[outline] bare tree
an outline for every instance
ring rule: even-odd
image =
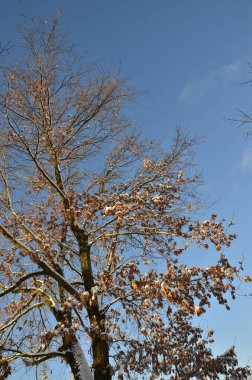
[[[0,193],[0,233],[1,237],[0,266],[0,296],[2,303],[0,314],[0,345],[1,379],[7,378],[16,360],[22,360],[25,366],[35,366],[48,360],[59,358],[69,365],[75,380],[109,380],[121,370],[129,376],[134,373],[154,379],[165,373],[171,379],[217,379],[220,373],[228,379],[245,379],[249,370],[239,367],[233,349],[215,359],[209,346],[212,341],[212,332],[205,333],[193,323],[194,317],[205,312],[213,297],[228,308],[225,292],[235,297],[234,279],[240,276],[240,270],[229,263],[221,249],[230,245],[236,235],[227,233],[222,221],[218,221],[215,214],[203,223],[195,219],[195,211],[197,176],[190,174],[190,154],[195,141],[183,136],[178,131],[169,151],[165,153],[152,142],[143,139],[136,133],[122,111],[124,105],[134,97],[134,91],[117,75],[98,69],[95,75],[92,68],[75,70],[76,60],[69,61],[70,51],[58,28],[58,20],[54,18],[51,23],[41,22],[24,31],[26,54],[22,62],[14,66],[2,67],[0,103],[1,130]],[[211,245],[219,254],[218,262],[206,268],[186,266],[181,258],[191,247],[208,250]],[[92,358],[91,371],[87,362],[85,349],[90,351]]]

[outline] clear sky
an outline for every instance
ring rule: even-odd
[[[234,217],[236,223],[235,230],[238,234],[238,238],[229,251],[237,262],[243,258],[247,273],[252,275],[252,141],[245,140],[237,126],[227,119],[239,117],[239,109],[252,112],[252,87],[243,83],[252,79],[252,73],[247,62],[252,63],[252,2],[248,0],[121,0],[0,0],[0,41],[17,41],[17,24],[20,20],[20,14],[39,15],[46,18],[60,7],[63,13],[62,21],[67,34],[81,52],[86,52],[87,63],[97,60],[106,65],[121,66],[122,76],[127,77],[138,89],[146,91],[137,104],[128,110],[130,116],[148,137],[155,137],[168,145],[176,125],[181,125],[185,131],[191,135],[205,136],[202,144],[196,147],[196,161],[199,171],[203,172],[205,183],[202,190],[209,203],[214,203],[213,208],[218,215],[228,220]],[[220,353],[229,346],[235,344],[242,363],[252,364],[252,298],[239,297],[228,313],[221,307],[213,308],[201,322],[216,330],[216,353]],[[252,284],[241,290],[252,293]]]

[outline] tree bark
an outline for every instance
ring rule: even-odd
[[[105,315],[101,313],[99,304],[97,298],[96,298],[92,304],[86,306],[88,315],[89,316],[90,324],[97,325],[99,333],[91,337],[92,341],[93,366],[94,372],[94,380],[111,380],[111,375],[109,359],[109,345],[105,340],[101,338],[101,333],[105,332]],[[92,293],[92,289],[95,285],[91,262],[90,247],[88,243],[88,239],[84,231],[81,229],[74,227],[75,231],[75,235],[79,245],[79,254],[81,263],[82,275],[86,292],[87,290],[91,296]]]
[[[95,337],[92,341],[93,362],[94,374],[94,380],[111,380],[112,376],[111,376],[109,360],[109,348],[108,343],[104,340],[103,340],[98,336],[99,337]]]
[[[94,377],[91,371],[84,355],[81,347],[77,339],[75,338],[66,353],[66,360],[70,367],[75,380],[94,380]]]

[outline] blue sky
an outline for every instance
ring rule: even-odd
[[[252,112],[252,87],[243,83],[252,78],[248,62],[252,62],[252,2],[248,0],[237,1],[231,0],[126,0],[64,0],[1,0],[0,25],[0,41],[17,41],[17,24],[20,20],[20,14],[39,15],[46,18],[60,7],[63,13],[62,21],[66,32],[80,52],[86,52],[87,63],[98,59],[104,65],[111,65],[115,68],[120,65],[122,76],[127,77],[137,88],[146,92],[127,112],[146,136],[162,140],[168,146],[176,126],[181,125],[187,134],[204,136],[203,142],[195,148],[195,158],[198,170],[203,172],[205,183],[202,189],[204,195],[218,215],[228,220],[234,217],[236,223],[235,230],[238,234],[238,238],[229,251],[237,262],[244,257],[244,263],[247,273],[252,275],[252,251],[251,247],[252,225],[252,141],[245,140],[237,126],[227,119],[239,117],[239,109]],[[239,297],[228,313],[221,307],[213,308],[201,322],[216,330],[216,352],[220,353],[229,346],[235,343],[242,363],[252,363],[252,331],[251,327],[252,307],[252,298]],[[252,293],[252,286],[248,286],[242,290]],[[208,211],[201,212],[207,216]]]

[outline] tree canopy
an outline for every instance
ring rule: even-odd
[[[119,75],[108,72],[97,65],[80,68],[80,59],[73,54],[60,30],[57,17],[50,22],[36,22],[22,31],[25,53],[23,60],[14,65],[1,64],[0,114],[1,121],[0,162],[0,295],[1,299],[0,322],[0,379],[6,379],[15,369],[15,362],[22,360],[25,366],[35,366],[51,359],[60,359],[69,365],[75,380],[108,380],[124,372],[130,379],[137,375],[151,379],[164,375],[168,379],[219,379],[222,374],[227,379],[246,379],[249,370],[238,366],[234,348],[216,357],[212,354],[213,331],[203,331],[196,323],[197,317],[206,312],[214,299],[228,308],[228,296],[235,297],[235,280],[240,278],[241,265],[232,266],[222,250],[230,245],[236,234],[229,233],[226,224],[213,213],[206,221],[199,221],[194,209],[198,206],[197,189],[200,180],[191,167],[191,153],[196,140],[186,137],[178,130],[168,150],[164,150],[155,142],[142,138],[125,115],[124,107],[137,94]],[[185,265],[183,257],[196,249],[204,251],[214,250],[219,254],[217,262],[207,267]],[[89,365],[87,351],[91,353],[92,361]]]

